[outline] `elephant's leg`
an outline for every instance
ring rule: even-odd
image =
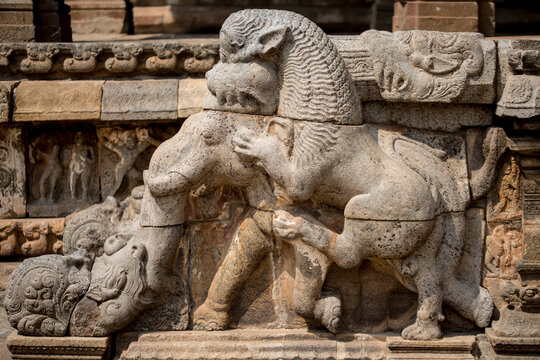
[[[336,292],[327,292],[321,295],[323,285],[331,262],[326,255],[297,239],[290,243],[295,248],[296,260],[296,266],[295,285],[293,293],[293,309],[300,315],[309,318],[314,318],[317,320],[330,331],[334,333],[338,331],[341,319],[341,296]]]
[[[226,256],[214,277],[210,286],[206,300],[195,312],[193,316],[194,329],[201,330],[222,330],[228,327],[230,320],[228,313],[235,297],[246,281],[266,255],[273,247],[272,237],[262,232],[253,218],[249,217],[242,222],[239,227],[235,238]]]

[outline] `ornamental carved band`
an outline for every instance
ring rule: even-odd
[[[120,204],[110,197],[106,202],[70,216],[65,223],[66,251],[86,258],[85,266],[74,267],[55,258],[26,261],[10,280],[8,313],[11,323],[25,334],[64,335],[69,321],[69,334],[80,336],[103,336],[144,322],[143,311],[167,306],[165,298],[190,298],[187,280],[178,276],[177,258],[195,255],[185,247],[198,244],[191,230],[200,197],[229,189],[235,191],[245,204],[241,219],[228,233],[230,244],[200,304],[191,315],[192,328],[202,330],[223,330],[231,326],[231,311],[235,301],[243,296],[241,289],[262,262],[283,247],[289,249],[294,281],[288,302],[291,312],[310,323],[335,333],[356,328],[343,288],[330,285],[333,271],[353,273],[368,261],[418,297],[414,321],[397,322],[404,339],[427,340],[442,337],[443,302],[480,329],[490,324],[493,307],[491,296],[479,283],[479,268],[462,269],[462,259],[468,234],[484,231],[466,219],[472,202],[485,196],[494,179],[496,163],[509,144],[502,129],[489,128],[481,137],[483,163],[475,169],[468,169],[464,137],[447,133],[400,129],[363,123],[360,94],[356,82],[360,78],[374,78],[383,101],[452,102],[464,95],[464,88],[494,70],[485,65],[485,50],[478,35],[429,32],[365,32],[361,37],[361,49],[356,58],[307,18],[291,12],[275,10],[244,10],[230,15],[220,31],[220,60],[206,75],[209,94],[202,112],[187,118],[177,135],[159,145],[144,175],[145,187]],[[43,300],[50,308],[38,311],[24,307],[30,300],[25,289],[36,289],[31,279],[54,276],[36,269],[42,261],[44,272],[53,264],[63,269],[50,282],[54,294],[68,291],[70,286],[78,286],[67,307],[55,302],[57,297]],[[137,66],[138,47],[114,48],[115,57],[106,63],[108,71],[127,72]],[[95,66],[95,53],[80,50],[82,55],[65,66],[82,70]],[[174,48],[150,61],[157,72],[161,63],[173,58]],[[32,60],[35,68],[46,68],[54,52],[49,57]],[[80,271],[79,279],[90,270],[88,282],[73,279],[72,272]],[[182,329],[190,327],[187,319]]]

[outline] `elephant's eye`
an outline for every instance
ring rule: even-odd
[[[204,129],[201,134],[205,142],[209,144],[213,144],[217,143],[218,139],[218,138],[214,133],[214,132],[207,129]]]

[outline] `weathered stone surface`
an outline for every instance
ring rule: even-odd
[[[10,121],[11,114],[12,108],[12,95],[13,89],[16,83],[12,82],[0,82],[0,122],[6,122]]]
[[[126,11],[126,4],[122,1],[96,1],[74,0],[67,0],[65,3],[71,7],[71,26],[74,34],[108,34],[113,33],[117,34],[123,31],[127,31],[125,23]]]
[[[62,338],[52,337],[36,337],[19,335],[13,333],[8,336],[7,345],[12,355],[12,360],[21,359],[27,359],[52,360],[66,358],[76,359],[103,360],[109,359],[111,341],[109,337],[66,337]]]
[[[28,132],[27,166],[30,174],[28,181],[29,190],[27,211],[30,216],[35,217],[43,216],[52,217],[65,215],[99,201],[99,195],[97,165],[97,141],[94,127],[90,125],[64,126],[51,126],[42,125],[29,127]]]
[[[22,134],[22,129],[19,127],[11,127],[9,128],[0,128],[0,218],[15,217],[24,217],[26,213],[26,203],[27,199],[26,188],[26,170],[24,162],[24,154]]]
[[[447,104],[416,104],[396,102],[371,101],[363,104],[362,108],[363,112],[363,118],[366,123],[370,123],[390,125],[397,125],[420,129],[450,132],[455,132],[466,126],[487,126],[491,125],[493,116],[490,108],[486,105],[472,105],[465,108],[461,105]]]
[[[176,119],[178,108],[178,82],[174,80],[148,80],[144,81],[109,81],[104,84],[103,91],[103,102],[101,120],[155,120]]]
[[[205,79],[179,79],[178,102],[178,118],[186,118],[202,110],[202,106],[204,101],[209,94],[210,93],[207,87]]]
[[[406,30],[432,30],[452,32],[478,32],[478,4],[474,1],[407,1],[394,3],[393,31]]]
[[[145,333],[141,334],[136,341],[129,344],[126,349],[122,349],[118,358],[123,360],[134,359],[157,359],[161,360],[188,359],[215,359],[222,358],[225,353],[229,359],[342,359],[357,358],[360,353],[363,359],[384,359],[387,351],[383,336],[356,335],[340,335],[336,336],[322,332],[308,332],[301,330],[273,330],[251,329],[249,330],[231,330],[223,332],[167,332]]]
[[[448,337],[442,340],[432,341],[415,341],[405,340],[399,337],[387,337],[386,342],[390,352],[386,360],[409,359],[448,359],[471,360],[475,359],[474,353],[475,347],[475,336],[458,335]]]
[[[0,220],[0,256],[6,257],[13,256],[20,256],[31,257],[49,254],[62,254],[62,239],[64,227],[64,218],[50,218],[48,219],[10,219]]]
[[[22,81],[15,90],[14,100],[15,102],[14,117],[14,121],[36,121],[59,120],[100,120],[102,91],[103,81]]]

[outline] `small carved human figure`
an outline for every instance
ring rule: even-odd
[[[54,198],[55,189],[62,170],[59,161],[60,146],[58,144],[54,136],[49,136],[43,135],[37,138],[30,144],[29,151],[29,160],[31,164],[36,165],[39,163],[43,166],[41,171],[41,175],[39,179],[39,199],[43,202],[48,201],[52,202]]]
[[[115,153],[119,157],[119,161],[116,166],[115,170],[114,183],[109,194],[114,195],[120,188],[125,177],[137,177],[138,173],[134,166],[138,156],[150,146],[159,146],[160,142],[150,136],[147,129],[143,128],[138,128],[135,130],[126,130],[120,133],[114,131],[106,139],[104,146]]]
[[[517,274],[514,268],[515,259],[519,257],[519,233],[515,230],[507,231],[503,225],[499,225],[494,229],[492,234],[487,237],[486,242],[486,247],[485,264],[490,273],[487,274],[488,277],[499,277],[507,279],[515,278]]]
[[[95,161],[95,155],[93,147],[84,143],[84,136],[83,132],[79,131],[74,134],[74,143],[70,148],[65,150],[65,159],[68,159],[69,177],[70,192],[72,200],[80,200],[84,201],[88,199],[88,192],[92,168],[92,165]],[[77,184],[80,183],[82,191],[79,198],[77,196]]]
[[[17,225],[16,222],[11,222],[8,224],[3,225],[5,226],[0,226],[0,256],[10,256],[15,255],[16,250],[17,246],[17,235],[15,230]]]

